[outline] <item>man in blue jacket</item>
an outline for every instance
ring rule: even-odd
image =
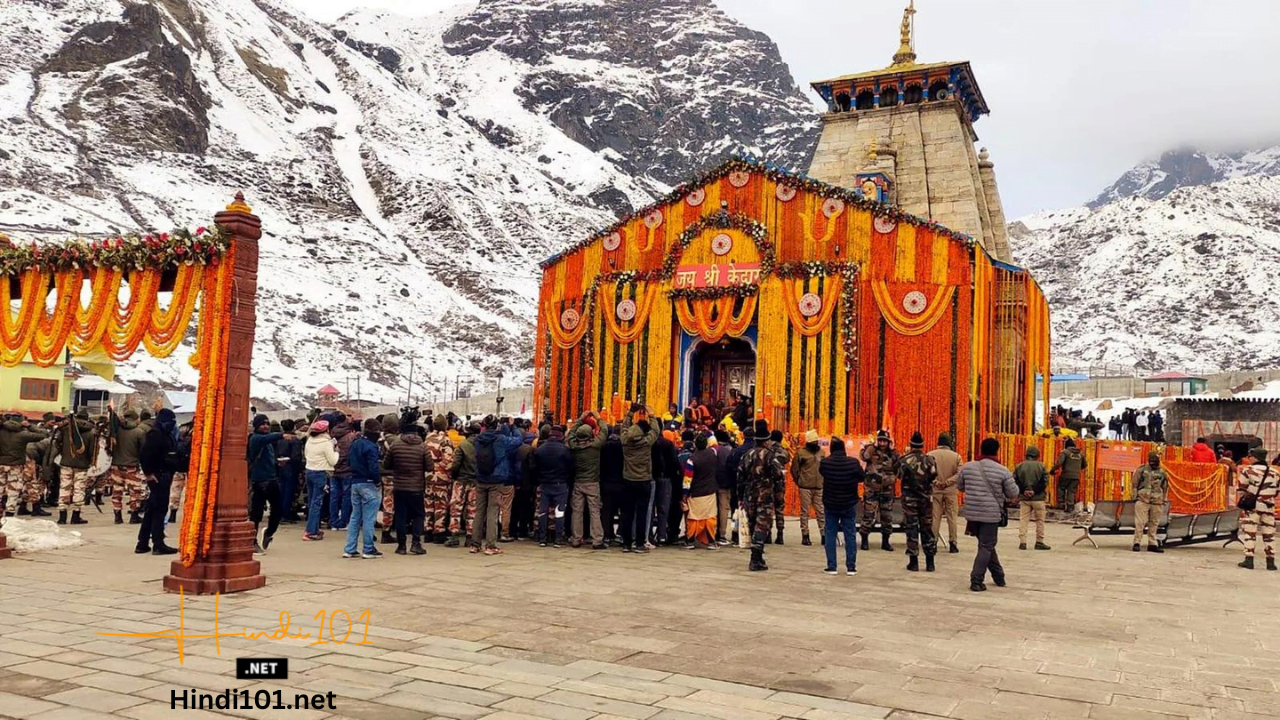
[[[380,453],[378,443],[381,433],[381,424],[374,417],[364,421],[362,434],[352,442],[348,459],[351,470],[351,496],[352,510],[347,531],[347,539],[343,554],[344,559],[359,557],[367,559],[379,558],[383,555],[374,545],[374,528],[377,512],[381,505],[380,481],[381,477]],[[358,544],[362,539],[364,552],[357,553]]]
[[[499,516],[502,497],[506,489],[511,470],[511,456],[515,455],[523,442],[522,434],[509,423],[501,422],[490,414],[483,420],[481,433],[471,440],[475,448],[477,480],[475,520],[473,524],[471,552],[479,552],[482,547],[486,555],[501,554],[497,545]]]

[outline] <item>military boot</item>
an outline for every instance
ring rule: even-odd
[[[462,535],[454,533],[450,536],[447,541],[444,542],[445,547],[454,548],[459,547],[462,539]]]
[[[936,570],[935,565],[935,556],[932,554],[928,554],[925,556],[926,560],[926,568],[925,568],[927,572],[933,572]]]
[[[389,529],[384,528],[381,535],[381,543],[386,544],[391,544],[396,542],[396,540]],[[398,551],[396,552],[399,554],[405,554]]]
[[[905,568],[909,571],[916,572],[919,571],[918,556],[914,555],[910,555],[908,564]]]
[[[113,512],[114,518],[114,524],[123,524],[122,510],[116,510]]]
[[[1254,570],[1254,558],[1250,556],[1246,556],[1242,562],[1238,563],[1238,567],[1240,567],[1249,570]]]
[[[88,524],[87,520],[82,519],[80,510],[74,510],[71,515],[70,524],[76,525],[77,524]]]
[[[882,532],[882,542],[881,549],[885,551],[892,551],[894,549],[890,543],[890,533],[886,532]]]
[[[404,539],[397,542],[397,546],[394,552],[399,555],[406,555],[407,553],[406,543]]]
[[[33,501],[31,504],[31,516],[36,517],[48,517],[52,514],[43,509],[39,501]]]
[[[1277,566],[1276,561],[1274,557],[1266,557],[1266,570],[1271,571],[1277,571]]]
[[[763,546],[756,546],[751,548],[751,557],[749,563],[749,571],[763,571],[767,570],[767,566],[764,561],[763,556]]]
[[[956,542],[949,542],[949,553],[954,554],[958,554],[960,551]]]
[[[171,508],[169,512],[168,518],[168,522],[172,523],[176,522],[177,514],[177,508]]]
[[[142,519],[139,510],[131,510],[130,515],[129,524],[133,525],[142,524]]]
[[[18,504],[16,515],[21,516],[31,515],[27,503],[23,502]]]
[[[776,534],[775,544],[779,545],[783,545],[784,543],[783,529],[778,528]]]
[[[861,532],[861,536],[860,549],[864,551],[869,550],[869,534],[865,532]]]
[[[812,544],[811,540],[809,535],[802,535],[802,546],[811,546]]]
[[[59,509],[58,520],[55,522],[59,525],[65,525],[67,522],[67,510],[61,509],[60,511]]]
[[[763,544],[773,544],[773,538],[770,533],[766,532],[763,539]]]
[[[423,547],[419,539],[415,538],[409,550],[409,554],[420,555],[425,555],[426,551]]]

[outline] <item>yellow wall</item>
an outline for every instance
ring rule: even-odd
[[[58,363],[45,369],[29,362],[25,362],[14,367],[0,367],[0,410],[22,412],[26,414],[41,414],[45,412],[66,412],[72,400],[71,379],[65,376],[65,366]],[[21,382],[23,378],[51,379],[59,382],[58,400],[52,402],[20,399]]]
[[[29,356],[26,362],[14,367],[0,367],[0,411],[13,411],[31,415],[38,415],[48,412],[62,413],[69,411],[73,399],[72,378],[66,376],[66,364],[56,364],[49,367],[41,367],[31,362]],[[20,400],[22,378],[51,379],[59,382],[58,400],[54,401]],[[92,373],[112,381],[115,375],[115,363],[100,352],[84,356],[72,356],[72,361]]]

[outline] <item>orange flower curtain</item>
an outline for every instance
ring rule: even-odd
[[[188,362],[199,371],[200,377],[193,429],[191,455],[180,533],[180,558],[184,566],[190,567],[200,557],[207,557],[210,549],[220,470],[220,453],[226,398],[226,388],[234,272],[234,251],[228,251],[224,261],[204,273],[200,283],[194,285],[204,295],[203,306],[197,330],[197,349]]]
[[[740,298],[732,296],[710,299],[699,299],[677,298],[673,301],[676,308],[676,314],[684,331],[708,343],[717,343],[726,337],[741,337],[754,321],[757,302],[756,296],[752,295]]]
[[[160,269],[132,270],[128,275],[128,299],[119,298],[126,271],[106,267],[50,273],[37,269],[24,271],[18,284],[21,292],[17,314],[7,309],[0,313],[0,364],[11,367],[22,363],[29,353],[34,364],[47,367],[57,362],[66,347],[74,354],[85,354],[100,346],[112,360],[120,361],[130,356],[143,344],[152,356],[165,357],[172,353],[184,336],[200,295],[204,264],[178,265],[172,298],[167,308],[161,308],[157,295],[161,279]],[[89,304],[82,306],[81,299],[86,279],[89,285]],[[49,309],[50,292],[55,300]]]
[[[873,297],[885,321],[898,333],[905,336],[918,336],[928,332],[944,315],[951,307],[951,301],[956,289],[954,286],[939,286],[934,290],[933,297],[925,301],[918,313],[913,315],[899,309],[899,303],[894,301],[886,282],[882,280],[872,280],[871,285]],[[908,295],[905,300],[914,299],[913,295]]]

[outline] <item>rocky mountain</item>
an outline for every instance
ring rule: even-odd
[[[1123,196],[1089,207],[1035,214],[1010,226],[1015,259],[1032,270],[1048,296],[1053,312],[1055,367],[1079,368],[1098,363],[1135,368],[1144,372],[1172,369],[1202,371],[1280,367],[1280,300],[1273,287],[1280,272],[1280,147],[1240,154],[1230,165],[1221,157],[1194,153],[1183,155],[1202,167],[1203,174],[1171,172],[1162,180],[1124,185]],[[1124,178],[1156,177],[1149,165],[1129,171]],[[1106,192],[1119,192],[1124,179]],[[1181,186],[1163,188],[1165,179]]]
[[[1087,204],[1088,208],[1095,209],[1119,199],[1136,196],[1158,201],[1178,188],[1201,186],[1228,179],[1253,175],[1280,176],[1280,145],[1263,149],[1230,153],[1207,153],[1188,148],[1167,151],[1157,160],[1140,164],[1131,169]]]
[[[21,0],[0,4],[0,229],[17,237],[56,237],[199,225],[241,189],[264,222],[254,396],[279,403],[308,399],[317,386],[360,376],[366,398],[399,398],[412,357],[425,393],[442,393],[444,378],[506,375],[508,385],[529,373],[538,260],[667,189],[682,176],[732,151],[762,155],[783,166],[804,167],[817,135],[816,110],[794,83],[769,38],[732,20],[706,0],[475,0],[413,19],[360,10],[328,26],[309,20],[281,0]],[[139,356],[120,371],[123,378],[192,386],[197,380],[184,361],[189,344],[165,362]]]

